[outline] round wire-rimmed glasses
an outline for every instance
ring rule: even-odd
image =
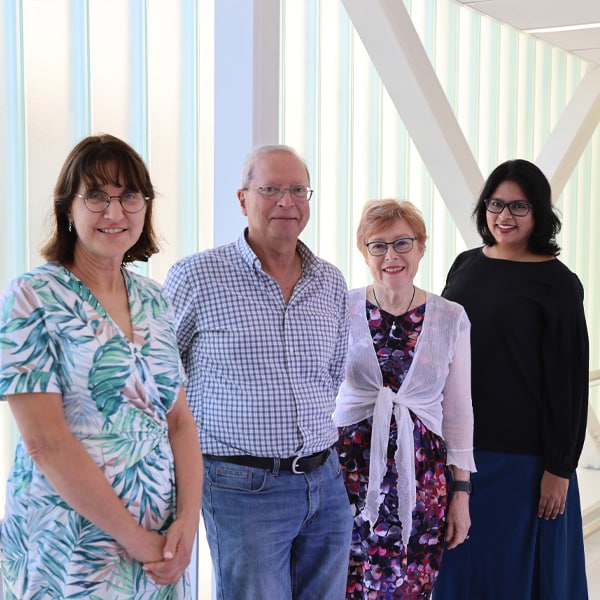
[[[128,213],[136,213],[141,211],[145,207],[147,202],[150,198],[145,196],[140,192],[125,192],[120,195],[109,195],[108,193],[98,190],[92,190],[82,194],[77,193],[74,195],[82,198],[86,208],[92,212],[97,213],[103,212],[107,210],[110,204],[113,199],[118,199],[123,210]]]

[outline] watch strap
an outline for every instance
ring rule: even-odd
[[[461,491],[466,492],[469,494],[473,493],[472,492],[472,484],[470,480],[469,481],[455,480],[453,483],[453,491]]]

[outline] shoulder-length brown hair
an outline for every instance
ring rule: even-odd
[[[87,190],[95,187],[109,184],[125,187],[133,191],[138,191],[148,198],[143,228],[140,238],[124,255],[122,263],[126,264],[135,261],[147,261],[149,257],[159,251],[157,238],[152,223],[152,208],[155,195],[148,170],[143,160],[133,148],[120,139],[108,134],[85,137],[72,149],[64,163],[55,186],[52,219],[52,232],[49,239],[41,248],[41,254],[46,260],[66,264],[72,263],[77,236],[76,231],[69,231],[69,216],[74,196],[82,187]]]

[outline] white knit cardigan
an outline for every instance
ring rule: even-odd
[[[373,415],[373,426],[370,453],[369,480],[363,517],[374,526],[382,500],[381,485],[386,471],[387,449],[392,412],[397,422],[398,441],[395,458],[398,474],[398,505],[399,517],[404,527],[406,544],[412,527],[412,511],[416,503],[415,454],[410,409],[429,430],[442,437],[447,445],[447,463],[472,472],[476,471],[473,456],[473,414],[470,390],[470,323],[462,306],[430,293],[426,297],[426,307],[422,330],[418,338],[412,363],[398,392],[383,386],[381,370],[375,353],[366,315],[366,288],[350,290],[350,336],[345,378],[338,395],[333,419],[338,427],[355,424]]]

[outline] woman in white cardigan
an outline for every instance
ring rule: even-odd
[[[428,599],[432,593],[444,546],[452,549],[466,539],[470,525],[469,509],[470,473],[475,471],[472,446],[473,416],[470,392],[470,324],[462,306],[415,287],[413,280],[426,247],[426,228],[419,210],[407,201],[377,200],[366,203],[357,232],[357,243],[372,273],[373,285],[350,291],[350,338],[345,380],[341,386],[334,418],[341,434],[337,447],[348,493],[355,514],[346,599]],[[453,479],[453,495],[449,503],[449,492]]]

